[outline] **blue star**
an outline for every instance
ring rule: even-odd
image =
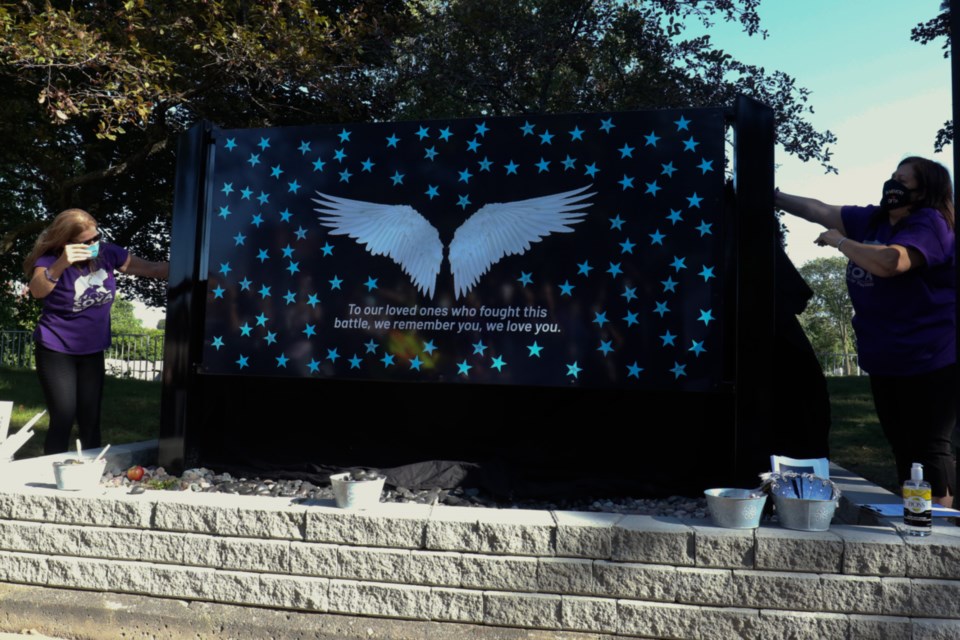
[[[372,169],[375,165],[368,156],[366,160],[361,162],[362,167],[362,171],[368,172],[372,172]]]
[[[578,275],[589,276],[589,271],[593,269],[593,267],[589,265],[588,261],[585,260],[584,262],[578,264]]]
[[[290,218],[291,218],[292,214],[288,209],[285,209],[279,213],[282,222],[289,222]]]
[[[522,131],[524,136],[529,135],[534,135],[534,125],[531,125],[529,122],[525,121],[525,124],[520,127]]]
[[[473,351],[474,356],[478,354],[483,355],[487,347],[487,346],[483,344],[482,340],[478,342],[473,344],[472,343]]]
[[[595,319],[591,322],[597,323],[601,327],[608,322],[606,315],[606,312],[595,312]]]
[[[225,147],[228,151],[232,151],[237,145],[235,139],[236,138],[228,138],[225,143]]]
[[[268,259],[269,259],[268,252],[268,251],[264,249],[260,249],[256,258],[258,260],[262,263]]]
[[[656,146],[657,141],[661,138],[655,134],[655,131],[651,131],[649,135],[645,136],[645,146]]]
[[[686,269],[687,268],[685,264],[685,258],[681,258],[677,256],[675,256],[673,261],[670,266],[675,269],[676,272],[678,272],[682,269]]]
[[[506,175],[511,175],[509,174],[517,175],[517,169],[519,165],[513,162],[512,158],[507,165],[503,165],[506,170]]]
[[[284,258],[291,258],[294,251],[294,250],[288,243],[285,247],[281,249]]]
[[[257,198],[258,202],[262,205],[267,203],[269,200],[269,195],[262,191],[261,192]]]
[[[348,359],[350,365],[350,369],[359,369],[362,359],[355,354],[352,355],[354,356]]]
[[[270,331],[268,331],[264,338],[268,345],[276,343],[277,339],[276,340],[277,333]]]
[[[681,116],[679,120],[673,122],[677,125],[677,131],[684,130],[689,130],[688,126],[691,121],[683,116]]]
[[[663,318],[664,314],[670,311],[666,301],[662,302],[657,302],[653,313],[658,313],[660,317]]]
[[[474,138],[474,139],[467,142],[468,149],[466,150],[476,153],[481,145],[481,143]]]
[[[328,256],[332,255],[333,250],[334,246],[327,242],[320,248],[323,256]]]
[[[528,272],[521,271],[521,275],[517,280],[524,286],[532,284],[532,273]]]
[[[290,272],[290,276],[298,272],[299,272],[299,263],[291,260],[288,265],[286,269]]]
[[[700,143],[691,136],[688,140],[684,141],[683,140],[684,148],[685,153],[687,151],[695,152],[695,147]]]
[[[662,346],[666,346],[668,345],[675,346],[675,340],[677,336],[673,334],[668,330],[664,334],[658,337],[662,340]]]
[[[420,371],[421,369],[422,362],[419,357],[420,356],[416,356],[410,360],[410,368],[413,370]]]
[[[367,351],[364,353],[375,353],[378,346],[376,342],[372,338],[366,343],[364,345]]]
[[[313,166],[313,170],[316,171],[322,171],[326,163],[320,158],[319,157],[314,161]]]
[[[704,265],[701,271],[698,275],[704,278],[705,283],[711,278],[715,278],[714,271],[714,267],[708,267]]]
[[[253,326],[252,328],[249,323],[245,323],[239,327],[242,337],[249,337],[251,334]]]
[[[374,278],[368,276],[368,278],[364,285],[368,290],[368,292],[373,290],[377,288],[378,284],[378,279]]]
[[[349,181],[353,174],[347,169],[342,170],[344,171],[339,172],[340,182],[345,182],[349,183]]]
[[[572,291],[575,286],[570,284],[567,279],[563,284],[559,285],[561,292],[561,296],[565,295],[572,296]]]
[[[260,163],[259,154],[255,154],[251,153],[249,158],[247,161],[251,166],[255,166]]]
[[[707,234],[712,235],[712,223],[707,223],[702,220],[700,225],[695,228],[700,232],[700,236],[702,237]]]
[[[222,336],[214,336],[211,346],[219,351],[220,348],[224,346]]]
[[[424,138],[429,137],[429,129],[425,127],[421,126],[416,133],[421,142]]]
[[[623,273],[621,267],[621,263],[613,263],[611,262],[607,271],[611,276],[615,277]]]
[[[597,350],[601,351],[606,356],[615,349],[612,348],[612,340],[606,341],[601,340],[600,346]]]
[[[713,161],[711,160],[702,159],[701,164],[696,166],[702,171],[703,175],[704,174],[709,171],[713,171],[713,166],[712,168]]]
[[[299,226],[297,230],[296,229],[295,234],[298,240],[302,240],[305,239],[307,232],[308,231],[301,226]]]
[[[538,136],[541,138],[541,145],[548,144],[552,145],[552,138],[556,136],[548,131],[550,130],[544,130],[546,131]]]
[[[605,120],[602,119],[600,129],[604,131],[605,133],[609,134],[610,130],[611,130],[617,126],[612,123],[612,117]]]
[[[287,305],[295,303],[296,298],[296,294],[288,289],[283,297]]]
[[[541,157],[540,161],[534,165],[538,168],[538,173],[547,172],[549,171],[549,167],[550,161],[546,161],[545,159]]]
[[[571,137],[571,141],[583,140],[582,136],[585,131],[580,129],[577,125],[574,128],[568,132]]]
[[[398,171],[395,171],[395,174],[389,178],[393,181],[393,186],[395,186],[403,184],[403,180],[406,174],[402,174]]]
[[[621,154],[621,159],[630,157],[632,159],[632,154],[635,148],[630,146],[626,143],[618,150]]]
[[[343,161],[347,156],[346,152],[342,148],[334,151],[334,159],[342,164]]]
[[[229,195],[233,190],[233,183],[227,183],[225,182],[221,190],[224,194],[225,195]]]
[[[597,168],[595,162],[585,166],[585,175],[591,176],[591,178],[595,176],[600,170]]]
[[[622,188],[624,191],[628,188],[634,188],[633,181],[636,179],[633,177],[629,177],[624,173],[622,180],[618,181],[618,184],[621,184]],[[648,194],[649,192],[649,184],[648,186]]]
[[[676,172],[676,168],[673,166],[673,161],[666,164],[661,164],[662,170],[661,175],[667,175],[667,177],[672,177],[673,173]]]
[[[308,364],[308,368],[311,373],[317,373],[319,368],[320,362],[315,360],[316,359],[312,358]]]
[[[443,141],[448,141],[452,134],[448,126],[447,128],[440,129],[438,134],[439,138]]]
[[[689,204],[688,207],[695,207],[700,208],[700,203],[703,199],[702,197],[698,197],[697,193],[696,192],[691,196],[686,198]]]
[[[307,323],[302,333],[308,338],[312,337],[316,334],[315,325]]]
[[[247,187],[245,187],[245,188],[241,190],[241,199],[250,199],[252,195],[252,190],[251,190]]]
[[[672,279],[669,275],[666,280],[660,282],[664,288],[664,292],[676,292],[676,286],[678,283]]]
[[[271,168],[271,177],[275,178],[279,178],[282,173],[284,172],[281,168],[279,164]]]
[[[227,276],[232,269],[231,268],[229,262],[225,263],[221,263],[219,271],[222,275]]]
[[[244,278],[244,279],[239,282],[242,291],[243,290],[249,290],[250,287],[252,283],[252,281],[251,281],[245,277]]]
[[[480,166],[480,171],[491,171],[492,161],[485,157],[484,160],[479,161],[478,163]]]
[[[311,150],[311,143],[307,141],[301,141],[298,149],[303,156]]]
[[[638,366],[637,362],[635,360],[632,365],[627,365],[628,371],[628,377],[632,377],[639,378],[639,373],[643,371],[643,368]]]
[[[281,355],[275,358],[277,362],[277,368],[281,367],[286,368],[286,365],[289,360],[284,353],[279,354]]]
[[[394,134],[386,138],[388,148],[391,147],[396,148],[398,143],[400,139]]]
[[[609,219],[611,226],[611,230],[613,229],[622,230],[622,226],[624,221],[618,213],[615,217]]]
[[[458,201],[457,206],[459,206],[465,210],[471,203],[467,194],[458,196]]]
[[[308,297],[307,304],[311,306],[313,309],[318,303],[319,305],[319,299],[317,294],[310,294]]]
[[[671,221],[674,226],[678,222],[682,222],[682,216],[680,210],[675,210],[671,209],[670,214],[667,219]]]
[[[504,362],[502,356],[498,356],[492,358],[491,368],[495,368],[498,372],[502,372],[502,367],[508,364]]]
[[[489,132],[489,127],[487,127],[484,120],[482,123],[475,125],[475,135],[483,137],[488,130]]]
[[[568,154],[562,162],[565,171],[570,170],[575,168],[576,159],[573,158]]]
[[[350,138],[352,132],[347,130],[344,128],[338,135],[339,139],[341,143],[348,142]]]
[[[465,358],[461,363],[457,363],[458,371],[458,375],[461,374],[467,376],[469,371],[473,366],[468,364]]]
[[[226,219],[232,213],[227,206],[223,206],[222,208],[221,206],[219,211],[218,216],[224,219]]]
[[[636,312],[632,312],[628,311],[626,316],[622,319],[627,323],[627,327],[633,326],[634,324],[638,324],[638,315]]]
[[[657,183],[656,179],[655,181],[649,183],[645,183],[646,187],[645,193],[650,195],[656,196],[657,192],[662,189]]]
[[[235,237],[234,235],[235,246],[240,246],[244,244],[246,237],[243,233],[238,233]]]
[[[261,313],[255,317],[256,321],[256,326],[265,326],[265,325],[269,318],[265,314]]]
[[[334,362],[341,357],[338,353],[338,348],[328,349],[326,358],[331,361]]]
[[[241,354],[238,359],[239,360],[234,361],[239,365],[240,370],[246,367],[248,367],[248,357]]]
[[[433,339],[425,342],[423,347],[423,351],[431,355],[436,349],[435,343],[434,345]]]
[[[462,182],[469,183],[470,178],[474,175],[468,170],[470,169],[466,168],[459,172],[459,178],[458,182]]]
[[[700,316],[697,321],[702,321],[707,326],[709,326],[710,321],[714,321],[716,319],[712,315],[712,309],[704,310],[700,309]]]
[[[681,365],[675,361],[674,367],[670,371],[675,374],[675,379],[677,379],[681,376],[685,376],[687,375],[685,371],[686,365]]]
[[[222,300],[225,289],[218,285],[217,287],[213,289],[214,299],[221,298]]]
[[[578,379],[578,374],[583,370],[578,365],[576,360],[574,363],[566,365],[568,370],[567,375]]]
[[[692,339],[692,346],[688,350],[694,352],[697,358],[701,353],[707,351],[703,345],[703,341],[698,342]]]
[[[538,344],[536,340],[532,345],[527,346],[529,352],[527,357],[540,357],[540,354],[543,349],[543,347]]]
[[[261,151],[265,151],[266,149],[270,147],[269,138],[261,137],[259,142],[257,146],[261,147]]]
[[[628,303],[632,300],[638,299],[636,293],[636,287],[625,287],[625,292],[620,296],[625,298],[627,303]]]
[[[663,240],[666,236],[657,229],[653,234],[648,234],[651,239],[651,245],[656,244],[663,246]]]
[[[335,275],[329,282],[331,286],[331,290],[335,289],[340,290],[343,280],[339,278]]]
[[[428,189],[425,193],[431,200],[439,195],[438,190],[438,186],[428,185]]]

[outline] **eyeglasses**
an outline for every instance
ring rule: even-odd
[[[93,245],[101,240],[102,234],[98,232],[95,236],[87,240],[78,242],[75,244],[81,244],[89,246]]]

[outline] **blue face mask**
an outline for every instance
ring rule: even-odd
[[[98,257],[100,245],[100,242],[98,241],[88,247],[90,254],[90,259],[94,259]]]

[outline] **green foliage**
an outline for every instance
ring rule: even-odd
[[[926,45],[941,38],[945,39],[942,45],[944,58],[949,58],[952,44],[950,25],[951,20],[950,5],[950,0],[942,0],[940,9],[940,13],[935,17],[914,27],[911,32],[911,40]],[[954,140],[954,124],[952,120],[944,123],[943,127],[938,130],[934,144],[935,152],[940,152]]]
[[[853,329],[851,323],[853,312],[846,285],[846,259],[839,257],[813,259],[800,267],[799,271],[814,292],[814,296],[800,317],[801,323],[816,353],[851,353],[855,350]]]

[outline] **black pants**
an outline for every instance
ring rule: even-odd
[[[45,454],[60,453],[70,450],[70,433],[75,420],[79,428],[79,437],[84,448],[97,448],[101,444],[100,427],[101,403],[104,379],[104,352],[86,355],[72,355],[51,350],[37,343],[35,351],[37,370],[49,413],[49,428],[44,447]]]
[[[956,480],[956,468],[952,456],[951,434],[956,424],[957,382],[955,364],[929,373],[913,376],[871,376],[871,386],[878,418],[885,434],[893,449],[900,483],[909,478],[912,462],[923,463],[925,479],[931,483],[933,496],[938,497],[955,494]]]

